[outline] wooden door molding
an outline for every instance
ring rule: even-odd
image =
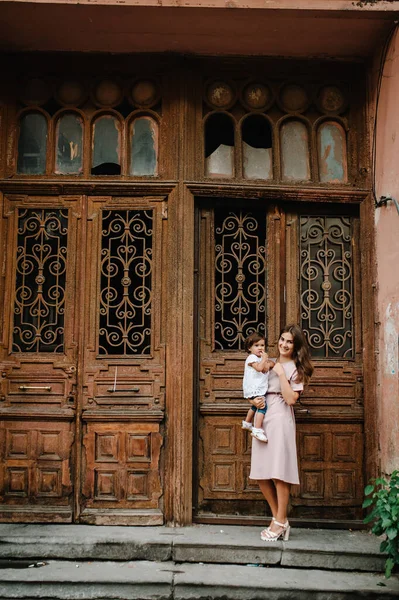
[[[81,195],[86,194],[91,196],[100,195],[131,197],[144,196],[166,196],[174,189],[177,184],[175,180],[128,181],[124,180],[120,181],[93,180],[81,179],[69,180],[62,176],[55,178],[47,179],[41,178],[39,179],[25,176],[23,179],[0,179],[0,188],[4,193],[9,194],[51,195],[55,196],[64,195]]]
[[[77,344],[79,324],[79,307],[75,291],[80,285],[76,264],[77,248],[80,243],[78,222],[81,218],[82,201],[80,197],[49,197],[18,195],[6,195],[4,199],[1,231],[4,260],[2,307],[4,316],[0,347],[1,363],[1,405],[0,412],[2,436],[5,441],[2,445],[2,507],[0,512],[2,520],[70,522],[73,514],[71,465],[72,449],[75,432],[77,357]],[[56,320],[48,336],[46,324],[51,318]],[[55,343],[51,334],[58,331]]]
[[[365,481],[377,477],[380,469],[378,442],[378,409],[376,345],[377,335],[376,329],[377,325],[375,316],[377,312],[377,277],[375,239],[375,226],[374,217],[375,211],[374,196],[370,193],[360,207],[360,234],[359,251],[361,267],[361,280],[362,300],[361,313],[363,344],[363,353],[362,358],[363,364],[367,366],[364,370],[364,394],[365,434]]]
[[[302,185],[301,187],[274,185],[258,185],[251,183],[242,184],[236,183],[227,183],[223,180],[217,184],[206,182],[186,181],[185,183],[188,189],[197,197],[241,198],[256,199],[260,198],[269,201],[278,201],[316,203],[320,205],[333,203],[346,204],[361,204],[368,196],[369,192],[367,189],[357,188],[354,189],[347,186],[322,187],[317,185],[307,187]]]

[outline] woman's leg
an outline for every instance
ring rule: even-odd
[[[275,487],[276,491],[277,503],[277,507],[276,514],[273,514],[278,522],[283,523],[287,522],[287,513],[290,494],[290,490],[291,484],[277,479],[273,480]],[[277,524],[273,522],[271,525],[271,530],[277,532],[281,529],[281,526],[275,525]]]
[[[277,518],[278,510],[278,504],[276,488],[275,483],[271,480],[258,480],[259,486],[264,497],[268,503],[273,517]]]

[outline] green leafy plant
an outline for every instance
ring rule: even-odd
[[[366,497],[363,503],[363,508],[372,507],[372,510],[364,520],[364,524],[373,522],[372,533],[378,536],[385,535],[385,539],[380,543],[380,551],[389,554],[385,564],[385,577],[389,578],[395,565],[399,565],[399,471],[395,470],[388,481],[382,478],[373,479],[371,484],[367,485],[364,492]]]

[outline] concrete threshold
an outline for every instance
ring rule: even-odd
[[[399,597],[399,579],[394,577],[386,581],[381,574],[352,572],[291,569],[229,565],[206,565],[187,563],[176,564],[168,561],[157,563],[145,561],[109,562],[78,562],[52,561],[40,568],[0,570],[0,599],[49,600],[248,600],[374,600]]]
[[[383,572],[386,557],[379,552],[380,540],[366,531],[292,529],[289,542],[264,543],[259,539],[260,527],[199,525],[182,528],[154,527],[134,527],[67,525],[0,524],[0,561],[8,559],[94,561],[145,561],[183,563],[201,563],[274,566],[296,569],[318,569],[348,571]]]

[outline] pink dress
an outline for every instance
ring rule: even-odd
[[[252,447],[250,479],[260,480],[277,479],[293,484],[299,484],[296,444],[295,420],[293,408],[286,404],[281,394],[280,379],[274,371],[270,370],[268,391],[266,396],[267,410],[263,422],[263,427],[268,438],[268,443],[261,442],[253,438]],[[281,363],[292,389],[299,392],[303,390],[303,383],[295,383],[297,372],[294,360],[286,363]]]

